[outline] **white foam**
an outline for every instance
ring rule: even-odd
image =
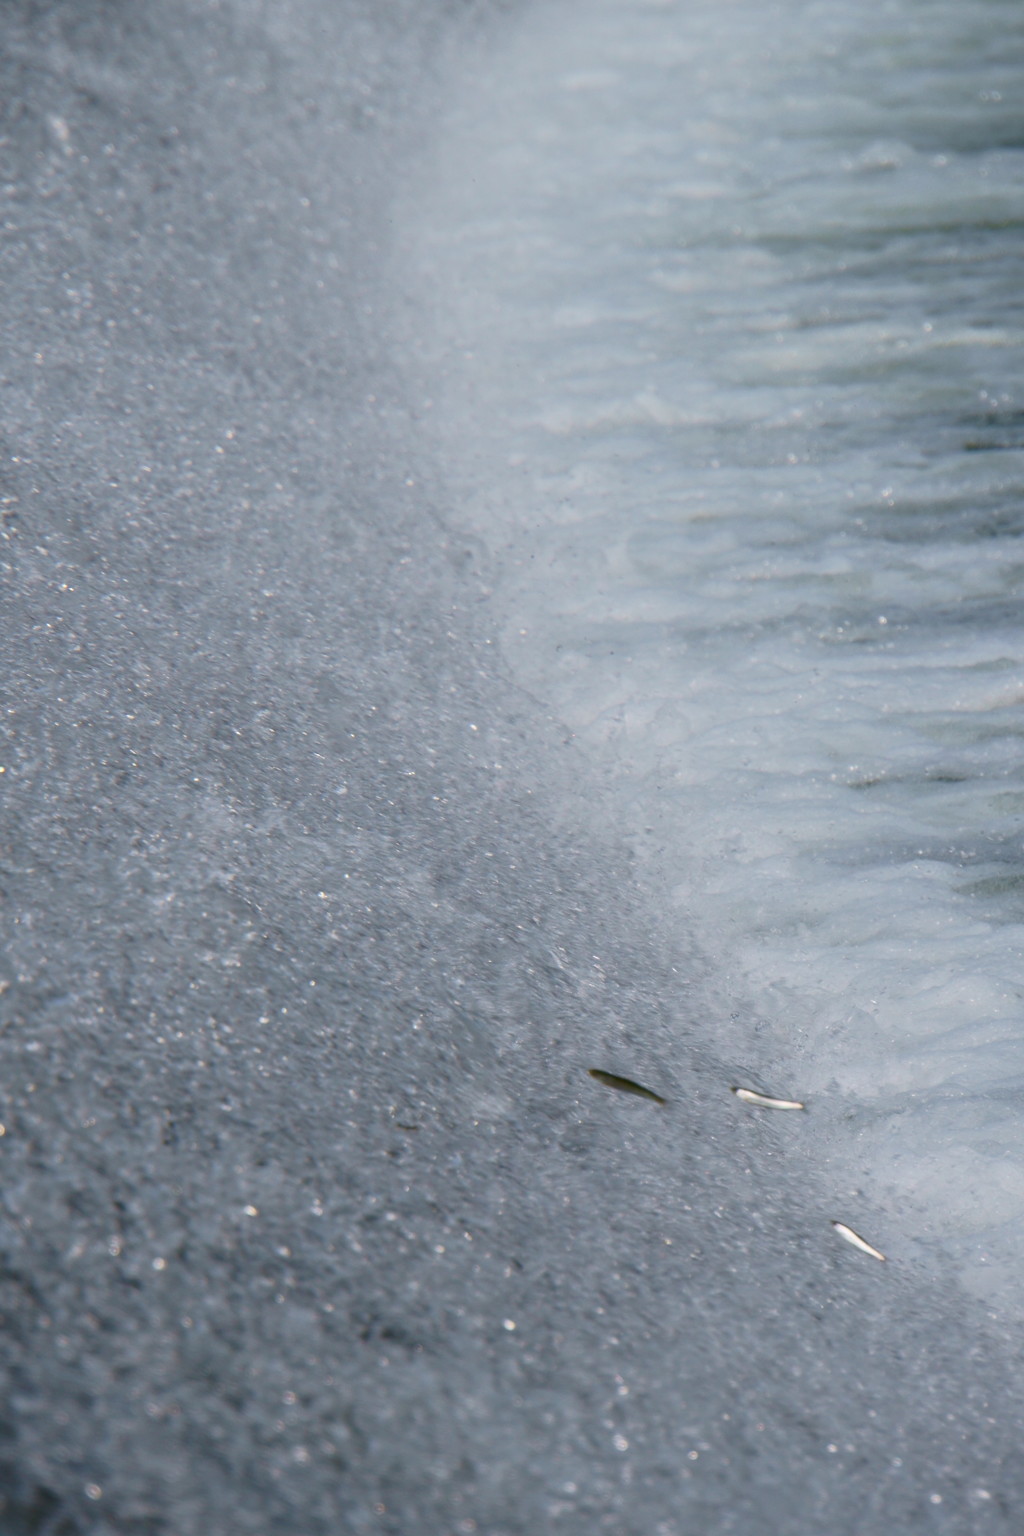
[[[820,1101],[819,1125],[838,1181],[854,1175],[883,1211],[872,1229],[897,1257],[905,1229],[935,1237],[973,1285],[1004,1296],[1024,1249],[1024,665],[1019,596],[1024,559],[1021,273],[1024,161],[1015,102],[1024,16],[996,1],[845,0],[841,3],[594,0],[535,11],[443,124],[416,218],[415,286],[436,322],[420,358],[462,501],[455,514],[501,556],[497,604],[509,666],[583,738],[616,784],[616,811],[722,978],[711,1028],[730,1051],[775,1068],[772,1086]]]

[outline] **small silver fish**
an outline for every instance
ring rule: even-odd
[[[755,1106],[779,1110],[804,1110],[805,1106],[803,1102],[772,1097],[747,1088],[734,1086],[731,1090],[741,1101]]]
[[[838,1234],[858,1249],[880,1261],[885,1262],[887,1257],[871,1245],[851,1228],[841,1221],[832,1220],[831,1224]]]

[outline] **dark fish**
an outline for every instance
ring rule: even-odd
[[[588,1075],[605,1086],[636,1095],[662,1105],[667,1101],[662,1096],[638,1083],[630,1079],[599,1069],[588,1069]]]

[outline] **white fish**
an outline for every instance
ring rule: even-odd
[[[831,1224],[840,1236],[860,1250],[882,1262],[886,1262],[886,1256],[871,1245],[851,1228],[839,1220],[832,1220]]]
[[[806,1107],[803,1102],[772,1097],[747,1088],[734,1086],[731,1091],[742,1101],[755,1106],[781,1110],[802,1110]]]

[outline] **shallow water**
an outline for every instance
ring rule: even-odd
[[[555,696],[553,657],[532,646],[544,592],[517,588],[504,544],[556,558],[560,499],[539,480],[553,436],[531,425],[531,377],[508,389],[499,360],[547,356],[542,303],[503,300],[520,278],[474,261],[474,234],[448,241],[438,165],[416,169],[442,237],[433,254],[438,345],[423,356],[451,470],[495,554],[486,560],[431,512],[452,507],[428,443],[414,434],[388,331],[400,300],[422,336],[424,281],[396,290],[387,214],[392,190],[448,99],[472,140],[440,139],[449,211],[467,225],[473,208],[457,182],[514,146],[529,194],[539,157],[522,138],[526,75],[575,48],[558,35],[558,1],[340,0],[160,0],[148,9],[13,0],[3,58],[5,452],[0,517],[7,653],[0,973],[0,1522],[4,1535],[379,1536],[595,1536],[1019,1535],[1024,1469],[1019,1322],[973,1306],[891,1230],[894,1207],[852,1193],[841,1097],[817,1086],[786,1012],[758,1014],[694,880],[689,914],[667,898],[696,865],[696,814],[672,838],[622,744],[568,731],[509,682],[510,646],[528,629],[516,675]],[[765,1088],[809,1087],[807,1114],[760,1111],[727,1092],[758,1067]],[[481,372],[452,357],[463,297]],[[838,1219],[898,1260],[882,1265],[842,1240]],[[525,221],[522,294],[543,269]],[[513,452],[526,452],[508,502],[498,503]],[[678,963],[700,918],[707,955]],[[622,856],[621,834],[632,825],[646,864]],[[480,96],[461,95],[480,57]],[[549,639],[583,628],[570,612]],[[487,566],[505,583],[486,601]]]
[[[1008,3],[712,4],[608,0],[537,9],[452,107],[412,194],[414,292],[436,318],[423,350],[424,415],[435,423],[462,495],[454,514],[493,554],[495,628],[512,674],[586,741],[611,788],[606,807],[706,958],[698,992],[712,1041],[771,1088],[808,1098],[818,1154],[837,1190],[865,1198],[881,1245],[950,1268],[999,1306],[1015,1306],[1014,1268],[1024,1248],[1024,642],[1018,598],[1024,561],[1021,233],[1024,216],[1023,14]]]

